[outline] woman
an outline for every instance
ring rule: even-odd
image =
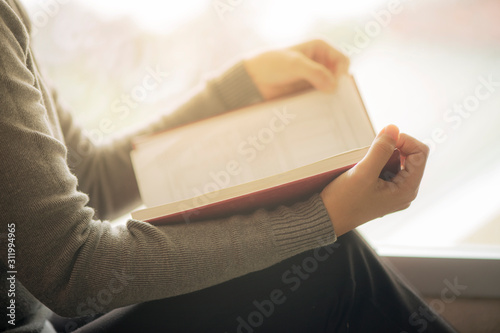
[[[1,167],[0,216],[2,233],[7,233],[15,255],[14,262],[2,242],[2,280],[10,279],[1,292],[6,321],[1,329],[30,332],[72,331],[79,326],[81,332],[230,331],[304,332],[325,331],[408,331],[418,329],[411,315],[425,305],[395,275],[382,266],[374,254],[352,229],[370,220],[407,207],[415,197],[429,151],[425,145],[389,126],[378,135],[366,157],[354,168],[305,201],[269,210],[260,209],[251,214],[193,224],[154,226],[133,219],[124,226],[113,226],[99,219],[111,219],[139,205],[140,199],[129,156],[133,136],[165,129],[259,101],[274,98],[312,86],[322,90],[334,90],[336,80],[348,70],[348,59],[323,41],[313,41],[283,50],[269,52],[237,64],[218,78],[207,83],[206,87],[172,115],[166,116],[138,132],[102,146],[93,146],[58,100],[56,92],[50,88],[41,75],[30,46],[30,23],[20,4],[14,0],[2,0],[0,4],[0,141]],[[396,146],[406,158],[405,169],[390,183],[377,177]],[[450,331],[449,327],[431,311],[434,317],[425,324],[429,331]],[[304,272],[300,266],[309,258],[316,258],[319,267],[313,272]],[[65,320],[50,311],[65,317],[84,317],[78,320]],[[15,305],[14,313],[8,308],[13,301]]]

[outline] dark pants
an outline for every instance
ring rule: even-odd
[[[385,332],[453,332],[455,331],[436,314],[390,269],[380,262],[376,254],[356,232],[351,232],[340,237],[335,244],[303,253],[264,270],[252,273],[212,287],[185,295],[139,304],[118,309],[104,315],[81,327],[77,332],[233,332],[241,333],[264,332]],[[53,322],[59,332],[65,332],[63,319],[55,317]]]

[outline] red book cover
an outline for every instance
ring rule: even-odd
[[[287,205],[307,198],[313,194],[318,193],[332,181],[337,177],[355,165],[353,164],[341,168],[318,174],[281,185],[265,189],[259,191],[225,200],[212,203],[199,207],[147,220],[146,221],[154,224],[177,223],[188,223],[197,221],[221,218],[239,214],[246,214],[260,208],[271,208],[281,205]],[[381,173],[380,178],[388,181],[396,175],[400,169],[400,154],[397,149],[392,156]]]

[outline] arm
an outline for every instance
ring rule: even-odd
[[[49,95],[36,69],[22,24],[5,2],[0,2],[0,42],[2,46],[0,57],[0,182],[0,226],[4,231],[11,222],[16,225],[16,260],[23,265],[16,276],[36,298],[58,313],[65,316],[81,316],[95,312],[101,312],[130,304],[168,297],[210,286],[256,270],[262,269],[300,252],[334,242],[336,237],[325,208],[318,195],[289,207],[280,207],[272,211],[259,210],[250,215],[197,223],[192,225],[183,224],[157,227],[138,221],[129,221],[126,226],[115,227],[106,222],[93,220],[94,210],[87,206],[88,197],[77,190],[77,179],[70,171],[67,164],[67,150],[58,125],[58,118]],[[6,264],[6,248],[1,244],[2,262]]]
[[[229,69],[221,76],[208,82],[205,87],[172,113],[162,117],[148,126],[106,144],[96,146],[87,138],[79,127],[75,125],[70,115],[58,100],[57,95],[53,90],[52,95],[59,117],[69,155],[68,162],[72,171],[79,180],[79,190],[89,195],[89,205],[96,210],[96,218],[109,219],[123,215],[139,205],[141,201],[130,158],[130,152],[132,148],[132,140],[135,136],[157,132],[222,113],[226,111],[242,107],[262,100],[261,96],[245,70],[243,63],[239,63]]]

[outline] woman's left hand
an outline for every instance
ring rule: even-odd
[[[269,100],[303,90],[312,87],[322,91],[334,91],[340,76],[348,73],[349,64],[349,60],[345,55],[322,40],[313,40],[308,42],[284,49],[269,51],[244,61],[245,67],[248,73],[257,87],[264,99]]]

